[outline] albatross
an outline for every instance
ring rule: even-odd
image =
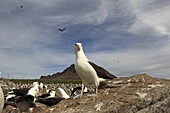
[[[40,98],[36,101],[39,102],[48,106],[52,106],[57,104],[61,101],[67,98],[57,97],[55,97],[56,91],[51,91],[50,94],[50,96],[46,98]]]
[[[21,88],[19,89],[13,89],[13,91],[9,94],[15,94],[17,96],[23,96],[27,94],[31,88]],[[37,82],[33,82],[32,87],[36,88],[39,93],[39,89],[42,89],[40,88],[39,87],[39,83]]]
[[[23,113],[21,112],[26,112],[30,109],[28,108],[35,107],[36,107],[35,103],[34,103],[36,99],[37,98],[35,98],[38,93],[38,91],[36,87],[31,87],[33,88],[30,88],[27,94],[21,97],[20,97],[16,100],[16,104],[19,109],[20,112]]]
[[[61,97],[67,99],[71,97],[65,92],[65,90],[61,88],[57,88],[57,90],[56,90],[60,95]]]
[[[82,87],[81,94],[80,98],[83,94],[84,88],[89,86],[90,84],[94,84],[96,89],[95,88],[96,94],[94,95],[97,95],[98,91],[98,87],[100,83],[100,81],[103,81],[107,79],[112,79],[116,77],[114,76],[113,76],[108,72],[103,72],[101,71],[101,67],[98,66],[94,63],[88,60],[88,59],[85,54],[83,50],[83,48],[82,44],[78,42],[78,43],[75,44],[75,54],[76,58],[75,63],[75,69],[82,81]]]

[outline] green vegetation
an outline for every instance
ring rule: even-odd
[[[15,83],[23,83],[21,84],[28,83],[32,83],[36,81],[45,83],[46,84],[51,83],[49,84],[53,83],[55,84],[58,83],[70,83],[77,84],[82,82],[79,80],[63,80],[49,79],[11,79],[9,80]]]

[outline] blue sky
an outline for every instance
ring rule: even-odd
[[[109,71],[117,76],[129,76],[142,73],[146,73],[154,77],[165,78],[170,78],[170,64],[169,60],[170,56],[170,17],[169,13],[170,7],[170,0],[92,0],[1,0],[0,9],[0,70],[3,77],[16,78],[38,78],[42,75],[53,74],[53,73],[60,72],[75,62],[74,45],[77,42],[83,42],[85,53],[88,59],[105,68]],[[66,26],[66,30],[63,32],[58,31],[58,28],[62,28]],[[23,8],[19,7],[23,4]]]

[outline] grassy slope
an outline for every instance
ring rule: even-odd
[[[62,80],[48,79],[42,79],[44,80],[36,79],[11,79],[9,80],[15,83],[23,83],[21,84],[26,83],[32,83],[36,81],[45,83],[46,84],[51,83],[49,84],[54,83],[76,83],[74,84],[79,83],[81,83],[81,81],[79,80],[74,81],[70,80]]]

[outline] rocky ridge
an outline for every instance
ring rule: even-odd
[[[51,107],[49,107],[36,103],[37,107],[33,109],[33,113],[86,113],[170,113],[170,80],[154,78],[149,76],[150,75],[143,74],[127,77],[116,78],[111,81],[106,81],[100,84],[99,92],[97,96],[88,96],[88,94],[84,94],[82,98],[78,99],[67,99],[63,100],[59,103],[58,104]],[[7,110],[9,113],[9,109],[13,109],[9,106],[3,111],[3,113],[7,113]]]
[[[70,66],[66,68],[63,72],[58,72],[51,75],[43,76],[40,77],[40,79],[50,79],[65,80],[74,80],[72,81],[76,80],[80,80],[80,79],[75,69],[75,65],[73,64],[70,65]],[[106,73],[116,78],[116,76],[115,76],[102,67],[95,65],[96,66],[98,70],[100,70],[101,73]]]
[[[65,113],[87,113],[85,112],[92,113],[99,113],[97,112],[104,113],[170,113],[170,80],[165,80],[154,78],[151,77],[145,74],[144,74],[134,76],[122,78],[116,78],[112,81],[108,81],[103,83],[100,88],[99,93],[96,97],[90,97],[86,95],[85,95],[80,99],[74,99],[76,100],[70,99],[61,101],[60,103],[56,105],[51,108],[46,110],[48,113],[50,109],[52,113],[58,113],[56,112]]]

